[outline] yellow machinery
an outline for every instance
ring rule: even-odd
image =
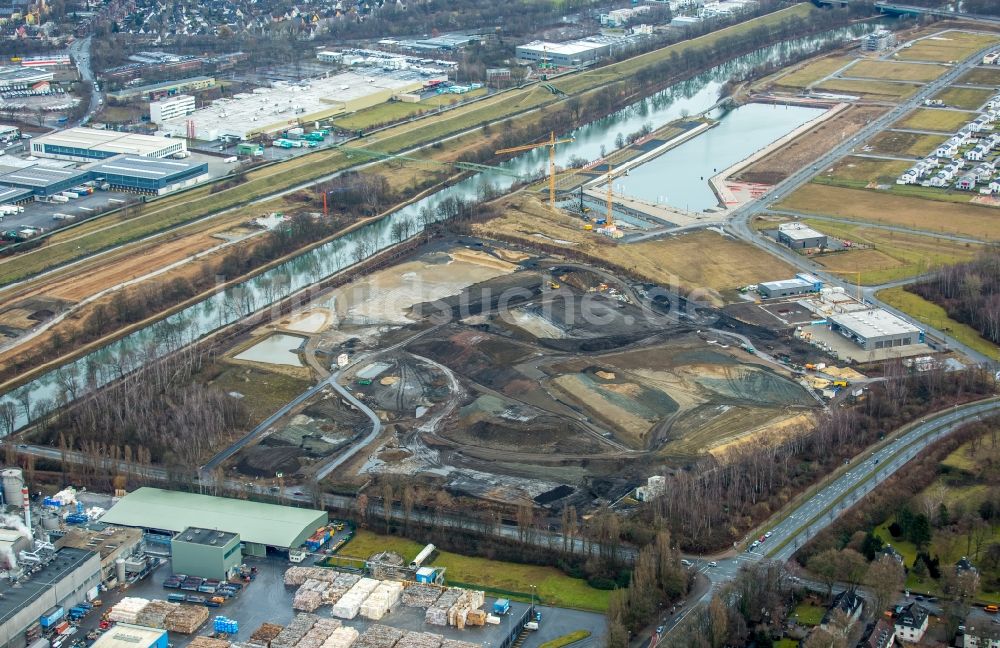
[[[567,143],[573,142],[574,138],[569,138],[556,140],[554,132],[550,132],[550,140],[539,143],[507,148],[495,151],[496,155],[526,151],[545,146],[549,146],[549,182],[550,206],[555,210],[555,151],[557,145]]]

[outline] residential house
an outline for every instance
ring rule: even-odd
[[[976,185],[976,178],[974,174],[965,174],[956,183],[956,188],[963,191],[970,191],[975,189]]]
[[[977,146],[971,149],[964,154],[965,159],[972,161],[982,161],[987,152],[981,145],[977,145]]]
[[[821,628],[828,631],[832,631],[829,625],[838,611],[844,615],[849,621],[848,628],[858,621],[863,611],[864,605],[864,599],[853,590],[846,590],[837,595],[834,599],[832,604],[825,614],[820,625]]]
[[[895,631],[891,623],[886,618],[881,618],[874,626],[869,634],[860,644],[858,648],[892,648],[895,644]]]
[[[994,164],[988,162],[984,162],[976,166],[971,172],[976,178],[977,182],[982,183],[988,183],[992,178],[995,172]]]
[[[964,625],[965,629],[964,634],[960,637],[961,643],[955,644],[969,648],[1000,648],[1000,629],[997,625],[989,623],[980,616],[968,616],[965,621]]]
[[[915,602],[895,607],[893,617],[896,638],[901,641],[916,643],[921,641],[928,627],[929,621],[929,616],[926,610]]]
[[[903,564],[904,560],[902,555],[889,544],[887,544],[878,552],[880,556],[883,555],[889,556],[891,557],[901,564]]]

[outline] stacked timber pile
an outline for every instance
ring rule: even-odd
[[[402,595],[402,602],[404,606],[425,609],[431,607],[438,599],[445,590],[439,586],[427,584],[411,584],[406,587]]]
[[[359,575],[353,574],[342,573],[331,583],[323,595],[323,603],[331,605],[336,604],[342,597],[348,591],[362,578]]]
[[[425,622],[429,624],[443,626],[448,625],[448,617],[449,611],[459,600],[464,590],[457,588],[449,588],[442,593],[435,603],[428,608],[425,614]]]
[[[137,614],[135,623],[142,626],[161,629],[165,628],[166,618],[173,611],[180,607],[180,604],[161,600],[152,600]]]
[[[361,606],[360,611],[363,617],[373,620],[380,620],[392,607],[398,603],[403,589],[402,584],[396,581],[382,581],[368,597]]]
[[[109,621],[136,624],[139,613],[150,603],[147,599],[135,597],[127,597],[122,599],[119,603],[112,607],[108,617]]]
[[[468,611],[466,618],[466,625],[471,626],[485,626],[487,613],[481,609],[473,609]]]
[[[301,640],[315,624],[319,617],[313,614],[299,613],[278,635],[271,640],[271,648],[291,648]]]
[[[231,648],[231,642],[226,640],[203,636],[196,636],[188,645],[189,648]]]
[[[191,634],[195,632],[208,620],[209,616],[208,608],[198,605],[181,605],[167,615],[164,621],[164,628],[169,631],[185,634]]]
[[[309,579],[330,582],[334,581],[340,573],[334,570],[316,567],[308,567],[294,566],[285,571],[284,580],[285,585],[299,586]]]
[[[356,644],[357,648],[392,648],[400,640],[404,633],[402,630],[376,623],[371,625],[366,632],[359,637]]]
[[[343,626],[339,620],[326,618],[319,618],[314,625],[296,645],[296,648],[320,648],[333,633],[333,632]]]
[[[330,636],[324,643],[322,648],[350,648],[357,641],[359,634],[357,630],[351,627],[341,627],[333,632]]]
[[[264,623],[256,630],[252,634],[248,643],[251,648],[270,648],[271,641],[281,633],[283,626],[271,623]]]
[[[437,634],[412,631],[404,635],[397,644],[395,648],[440,648],[442,643],[443,637]]]
[[[294,597],[292,605],[293,609],[308,612],[312,612],[322,605],[324,595],[330,584],[329,582],[312,579],[307,579],[299,588]]]
[[[332,615],[339,618],[348,619],[352,619],[357,616],[362,604],[375,589],[378,585],[379,581],[368,578],[362,578],[343,595],[337,603],[333,606]]]
[[[483,615],[483,623],[468,624],[468,615],[482,606],[485,601],[484,592],[472,590],[461,590],[461,594],[455,602],[449,609],[447,613],[447,621],[449,625],[462,629],[467,625],[483,625],[485,622],[485,615]]]

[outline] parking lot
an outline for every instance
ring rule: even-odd
[[[245,558],[247,565],[257,568],[257,577],[239,595],[218,608],[210,608],[210,616],[223,615],[239,622],[239,634],[235,637],[236,641],[246,640],[255,629],[266,622],[284,625],[290,622],[296,613],[291,606],[296,587],[283,585],[284,571],[292,565],[280,555],[263,559]],[[461,629],[424,624],[424,610],[397,605],[387,616],[376,622],[359,617],[342,622],[363,634],[374,622],[402,629],[436,633],[448,638],[492,646],[498,645],[511,630],[511,626],[530,606],[526,603],[512,602],[510,611],[499,626],[470,627]],[[592,634],[592,641],[601,644],[606,633],[606,620],[601,614],[541,606],[537,606],[543,617],[538,631],[531,632],[524,643],[524,648],[535,648],[545,642],[578,630],[589,630]],[[161,583],[172,574],[169,560],[144,580],[130,587],[124,592],[105,593],[102,597],[105,611],[123,596],[162,599],[176,590],[164,589]],[[98,625],[101,610],[88,616],[80,630],[85,634]],[[170,641],[174,648],[184,648],[194,636],[171,634]],[[314,613],[323,617],[331,617],[331,606],[322,606]],[[210,621],[197,634],[210,634],[212,630]],[[487,597],[484,609],[491,610],[495,599]]]

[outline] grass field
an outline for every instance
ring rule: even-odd
[[[809,62],[782,76],[775,80],[775,85],[794,88],[804,88],[835,72],[855,59],[845,56],[831,56]]]
[[[804,602],[797,605],[793,611],[792,616],[800,625],[809,626],[816,626],[820,624],[826,611],[824,607],[809,603]]]
[[[893,128],[903,128],[934,131],[946,133],[954,133],[963,125],[973,120],[978,115],[973,112],[927,108],[921,108],[912,112],[894,125]]]
[[[661,285],[679,284],[687,288],[707,291],[706,297],[719,304],[730,298],[735,298],[737,288],[776,276],[794,276],[796,271],[790,266],[756,247],[710,231],[698,231],[667,238],[633,244],[618,244],[600,235],[583,231],[581,221],[561,213],[553,214],[537,197],[519,194],[501,202],[503,216],[474,226],[474,231],[487,236],[495,235],[517,239],[528,244],[542,244],[570,249],[601,259],[607,259]]]
[[[1000,67],[978,67],[971,70],[960,77],[957,83],[975,85],[981,85],[994,87],[1000,87]]]
[[[986,89],[949,87],[933,98],[943,101],[946,106],[973,111],[977,110],[986,103],[995,92]]]
[[[900,50],[896,56],[901,60],[915,60],[935,62],[958,62],[993,43],[1000,42],[1000,37],[994,35],[978,34],[951,30],[940,35],[921,39],[908,48]]]
[[[887,101],[899,101],[917,92],[921,86],[916,84],[898,83],[889,83],[872,80],[830,79],[814,87],[816,90],[861,96],[866,98]]]
[[[560,648],[587,638],[591,636],[591,632],[586,630],[578,630],[546,642],[540,645],[539,648]]]
[[[981,337],[977,331],[966,325],[949,318],[943,308],[899,287],[879,291],[877,296],[886,303],[937,329],[945,332],[957,340],[971,348],[995,360],[1000,360],[1000,348]]]
[[[958,242],[940,238],[828,221],[805,220],[810,226],[829,235],[858,244],[874,246],[874,249],[855,249],[823,255],[813,256],[813,260],[828,269],[839,272],[861,272],[861,284],[876,285],[922,274],[942,266],[971,260],[982,250],[983,246]]]
[[[906,63],[878,60],[861,60],[842,72],[839,76],[848,77],[857,77],[895,81],[907,81],[928,82],[942,75],[948,68],[942,65],[933,65],[914,63]]]
[[[406,103],[397,101],[380,104],[337,119],[333,122],[339,127],[349,130],[366,129],[379,124],[383,124],[408,118],[423,112],[433,111],[439,107],[455,104],[485,95],[487,91],[484,87],[462,95],[446,94],[437,95],[416,103]]]
[[[221,361],[215,368],[220,369],[220,373],[211,377],[207,384],[228,393],[235,392],[243,395],[242,401],[248,408],[254,425],[262,421],[302,393],[312,385],[311,381],[276,372],[272,372],[244,365],[232,365]]]
[[[949,138],[945,135],[920,134],[908,132],[888,131],[883,131],[873,138],[867,143],[875,153],[898,155],[926,156],[933,152],[936,148]]]
[[[894,183],[897,177],[910,167],[912,163],[901,161],[847,156],[817,176],[816,181],[843,186],[862,188],[871,183],[886,184]]]
[[[930,234],[943,233],[964,235],[984,240],[1000,240],[1000,210],[972,204],[930,203],[925,199],[891,194],[886,192],[861,190],[810,183],[801,188],[780,203],[781,208],[807,213],[901,226]]]
[[[441,551],[432,566],[447,567],[446,576],[447,580],[514,592],[530,593],[532,584],[537,587],[538,594],[545,604],[603,612],[607,607],[611,591],[593,589],[583,580],[569,577],[556,568],[499,561],[467,556]],[[426,544],[394,536],[383,536],[361,529],[339,553],[345,556],[366,558],[380,551],[390,550],[399,553],[409,562]]]

